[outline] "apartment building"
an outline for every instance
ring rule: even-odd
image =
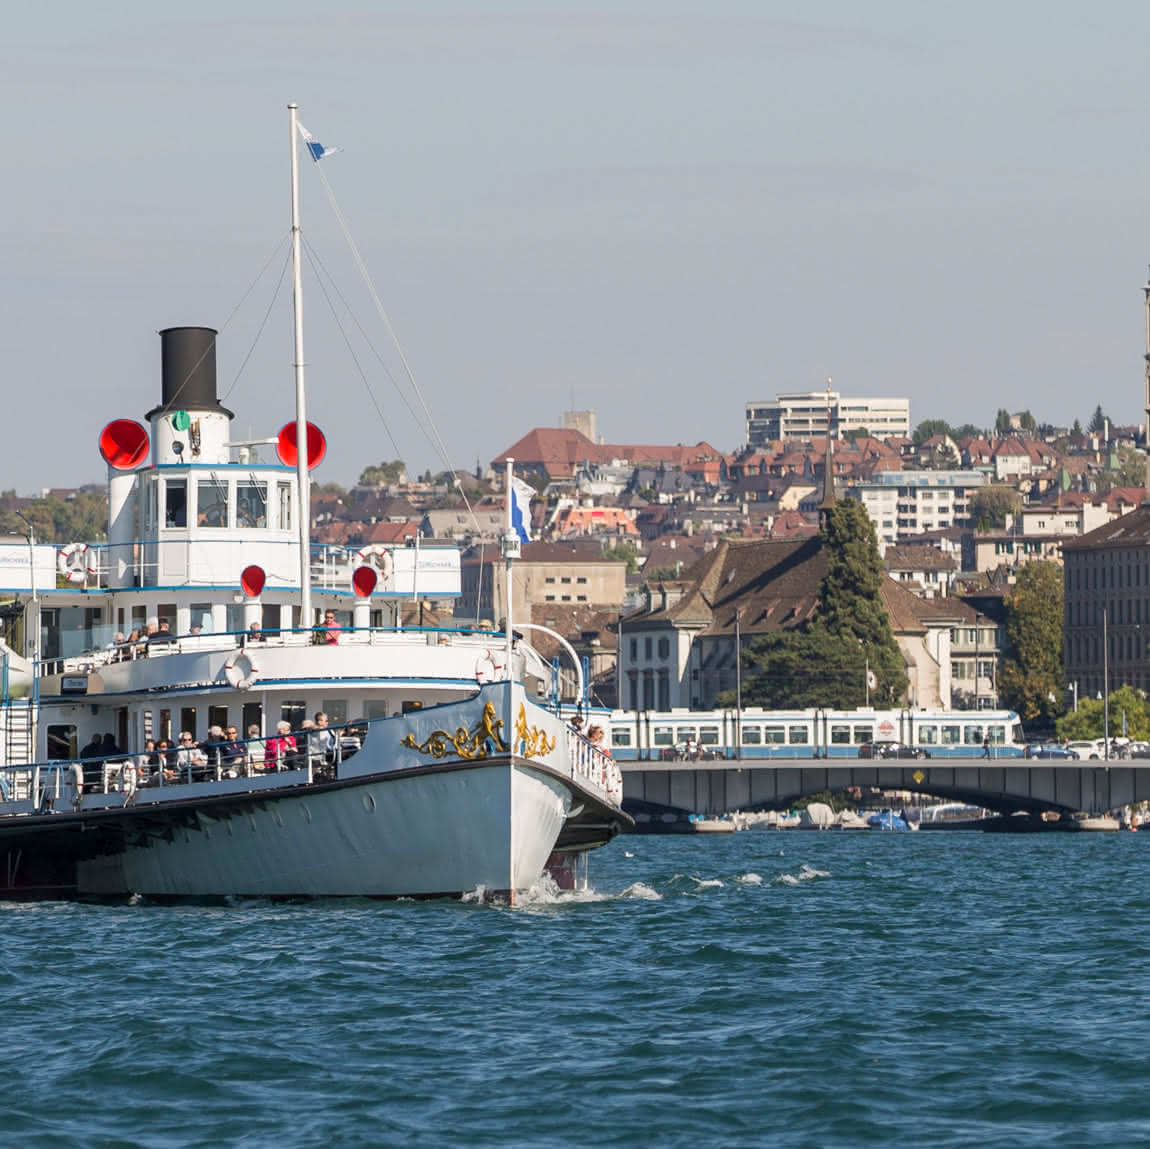
[[[973,491],[985,484],[985,476],[977,471],[924,471],[877,472],[871,478],[850,481],[843,494],[862,503],[875,526],[881,552],[907,537],[928,531],[945,530],[955,526],[967,526],[970,522],[970,497]]]
[[[850,430],[866,429],[873,438],[910,437],[909,400],[904,398],[843,398],[840,392],[826,390],[781,394],[771,403],[757,401],[746,404],[747,443],[752,448],[763,447],[775,441],[808,440],[830,434],[837,439]]]

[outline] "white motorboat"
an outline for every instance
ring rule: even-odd
[[[120,418],[104,427],[99,446],[108,466],[109,525],[106,543],[62,547],[0,546],[0,579],[22,608],[24,644],[5,665],[0,796],[0,896],[459,896],[481,891],[513,899],[549,869],[568,885],[589,851],[609,841],[630,819],[621,811],[622,783],[618,766],[539,700],[552,669],[508,624],[503,634],[462,626],[412,626],[411,604],[459,596],[460,562],[453,545],[312,549],[309,538],[308,472],[325,450],[322,437],[305,419],[297,270],[296,418],[261,444],[275,444],[276,461],[260,461],[253,440],[237,441],[215,391],[216,331],[185,326],[162,331],[162,396],[143,424]],[[298,267],[297,160],[293,146],[293,247]],[[509,567],[519,549],[509,510],[504,552]],[[27,689],[15,694],[22,667]]]

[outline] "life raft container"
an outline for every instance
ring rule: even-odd
[[[246,652],[240,652],[226,662],[224,669],[225,678],[233,688],[243,691],[249,690],[253,686],[259,675],[259,669]]]
[[[85,582],[90,571],[88,559],[88,545],[84,543],[71,543],[60,549],[57,558],[57,567],[59,575],[71,583],[81,583]]]

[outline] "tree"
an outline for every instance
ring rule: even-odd
[[[1037,431],[1037,421],[1028,408],[1019,414],[1019,425],[1024,429],[1033,432]]]
[[[1110,732],[1111,738],[1123,735],[1123,718],[1125,715],[1126,737],[1137,740],[1150,740],[1150,715],[1145,694],[1126,684],[1111,693],[1109,698]],[[1056,722],[1056,733],[1061,740],[1083,740],[1104,737],[1106,703],[1104,699],[1087,698],[1080,699],[1077,711],[1068,711]]]
[[[1011,417],[1008,411],[1000,408],[997,412],[995,423],[995,430],[998,435],[1006,435],[1012,428]]]
[[[1019,572],[1013,589],[1005,601],[1007,650],[999,680],[999,695],[1004,704],[1017,711],[1024,720],[1053,721],[1063,710],[1063,573],[1060,565],[1050,562],[1032,562],[1024,565]]]
[[[605,548],[602,553],[603,557],[610,560],[624,562],[627,567],[627,574],[635,573],[639,567],[637,549],[633,543],[621,542],[612,547]]]
[[[1079,437],[1083,434],[1079,419],[1075,419],[1070,432],[1072,436]]]
[[[977,488],[972,494],[970,500],[970,512],[977,529],[981,531],[1004,528],[1007,514],[1017,514],[1021,505],[1021,499],[1018,491],[1012,487],[1000,486],[991,486]]]
[[[1088,431],[1093,433],[1102,432],[1106,427],[1108,423],[1107,417],[1104,413],[1100,403],[1096,408],[1088,426]]]
[[[905,698],[908,683],[903,657],[896,643],[881,596],[884,573],[873,525],[862,503],[847,501],[834,505],[821,535],[828,568],[819,588],[819,605],[811,622],[795,630],[777,632],[756,638],[742,655],[746,673],[742,691],[744,703],[769,707],[810,706],[850,708],[862,705],[868,693],[867,670],[875,677],[869,698],[888,705]],[[719,704],[731,705],[734,699],[724,695]]]
[[[381,486],[403,482],[406,472],[406,464],[401,460],[393,460],[389,462],[382,462],[375,466],[369,466],[363,470],[358,481],[358,486]]]
[[[919,423],[915,428],[912,434],[912,439],[916,446],[920,446],[928,439],[934,435],[942,435],[955,439],[956,433],[945,420],[937,419],[927,419]]]
[[[958,427],[953,430],[952,438],[957,442],[967,439],[971,439],[982,438],[984,434],[981,428],[976,427],[972,424],[967,423]]]

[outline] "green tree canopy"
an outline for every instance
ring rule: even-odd
[[[358,486],[382,486],[402,482],[406,472],[406,465],[402,460],[382,461],[379,465],[365,467],[358,480]]]
[[[1123,735],[1123,716],[1126,720],[1126,737],[1137,740],[1150,740],[1150,715],[1145,694],[1126,684],[1111,693],[1109,700],[1109,730],[1111,739]],[[1105,715],[1105,702],[1102,698],[1080,698],[1078,709],[1066,712],[1056,723],[1056,731],[1059,739],[1074,740],[1104,737]]]
[[[1030,562],[1021,567],[1012,591],[1006,598],[1006,629],[1007,650],[999,680],[999,691],[1002,702],[1019,713],[1023,720],[1041,719],[1051,722],[1063,711],[1063,571],[1059,565],[1051,562]]]
[[[916,446],[919,446],[933,435],[938,434],[955,438],[955,433],[949,423],[941,419],[926,419],[919,423],[912,432],[912,439]]]
[[[1088,430],[1093,433],[1103,431],[1107,425],[1108,420],[1100,404],[1097,405],[1088,425]]]
[[[1007,410],[1000,408],[996,414],[994,429],[1000,435],[1007,434],[1011,429],[1011,418],[1010,414]]]
[[[883,568],[872,523],[864,507],[854,500],[835,504],[821,537],[828,567],[819,589],[819,605],[811,622],[795,630],[776,632],[756,638],[743,653],[744,679],[742,697],[745,704],[778,707],[822,706],[847,709],[863,705],[868,695],[873,704],[888,705],[904,700],[908,684],[903,657],[895,640],[881,596]],[[719,699],[722,706],[735,703],[729,692]],[[868,692],[867,671],[874,677]]]
[[[970,496],[970,510],[977,529],[983,531],[1004,528],[1007,514],[1017,514],[1021,505],[1021,500],[1018,490],[1003,485],[976,488]]]
[[[984,434],[982,429],[971,424],[967,423],[955,428],[952,435],[956,442],[960,442],[965,439],[978,438],[982,438]]]
[[[627,542],[621,542],[613,546],[604,549],[602,553],[604,558],[625,563],[629,574],[637,572],[639,566],[637,549],[634,544]]]

